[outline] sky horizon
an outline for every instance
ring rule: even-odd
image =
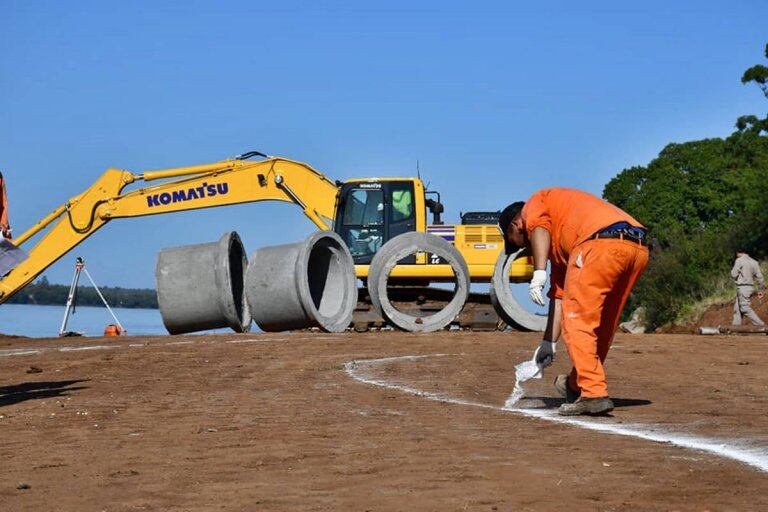
[[[764,61],[768,4],[758,1],[647,3],[627,7],[601,1],[585,6],[555,1],[544,6],[503,2],[393,2],[376,6],[355,2],[302,3],[196,2],[76,3],[3,1],[4,29],[0,34],[0,166],[7,180],[10,218],[16,237],[68,199],[90,186],[110,166],[135,172],[213,162],[253,149],[306,162],[334,179],[415,174],[418,159],[423,180],[442,193],[447,223],[458,223],[460,211],[497,210],[546,186],[569,186],[600,194],[607,181],[625,168],[649,163],[667,143],[729,135],[741,114],[765,115],[767,103],[757,87],[739,83],[744,69]],[[225,231],[238,230],[250,255],[257,247],[301,240],[315,228],[294,205],[259,203],[111,222],[43,273],[53,283],[69,284],[76,256],[83,256],[98,285],[153,288],[156,253],[162,248],[217,240]]]

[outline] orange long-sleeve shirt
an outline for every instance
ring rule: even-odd
[[[594,195],[578,190],[563,188],[550,188],[538,191],[527,201],[520,214],[529,238],[535,228],[542,227],[550,233],[551,239],[549,258],[551,265],[551,284],[550,297],[562,298],[565,274],[569,257],[576,247],[600,230],[618,222],[626,222],[637,227],[644,227],[626,212]]]

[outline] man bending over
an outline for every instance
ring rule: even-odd
[[[527,247],[531,250],[534,262],[534,275],[529,287],[530,299],[542,306],[546,305],[542,292],[547,278],[546,267],[549,260],[551,267],[549,315],[544,337],[534,356],[535,361],[543,366],[552,365],[561,331],[573,366],[570,375],[559,375],[555,380],[555,389],[567,400],[558,410],[560,415],[606,414],[615,407],[609,396],[603,364],[611,345],[621,312],[632,289],[647,265],[648,257],[645,228],[631,216],[617,207],[593,195],[581,191],[562,188],[549,188],[535,193],[528,201],[512,203],[501,214],[499,224],[505,239],[505,249],[508,254],[519,248]]]

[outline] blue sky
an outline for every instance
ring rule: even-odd
[[[645,2],[622,6],[620,2],[232,2],[46,2],[0,1],[0,168],[8,180],[11,220],[17,235],[67,199],[88,187],[108,166],[140,171],[215,161],[252,149],[309,162],[332,178],[413,174],[419,159],[423,178],[442,193],[448,221],[456,222],[460,211],[498,209],[543,187],[562,185],[600,193],[606,182],[625,167],[648,163],[666,143],[729,134],[738,115],[765,112],[768,105],[758,89],[740,84],[742,70],[761,61],[767,37],[768,3],[755,1],[715,2]],[[83,255],[100,285],[154,286],[155,253],[163,247],[211,241],[232,228],[241,233],[249,253],[260,246],[299,240],[314,228],[294,206],[280,204],[258,204],[112,222],[46,272],[52,282],[69,282],[74,256]]]

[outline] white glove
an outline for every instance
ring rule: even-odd
[[[556,342],[551,341],[544,339],[534,353],[533,360],[535,363],[543,368],[550,366],[555,361],[556,346]]]
[[[544,306],[545,304],[544,297],[542,292],[547,279],[547,274],[545,270],[535,270],[529,286],[529,294],[532,301],[540,306]]]

